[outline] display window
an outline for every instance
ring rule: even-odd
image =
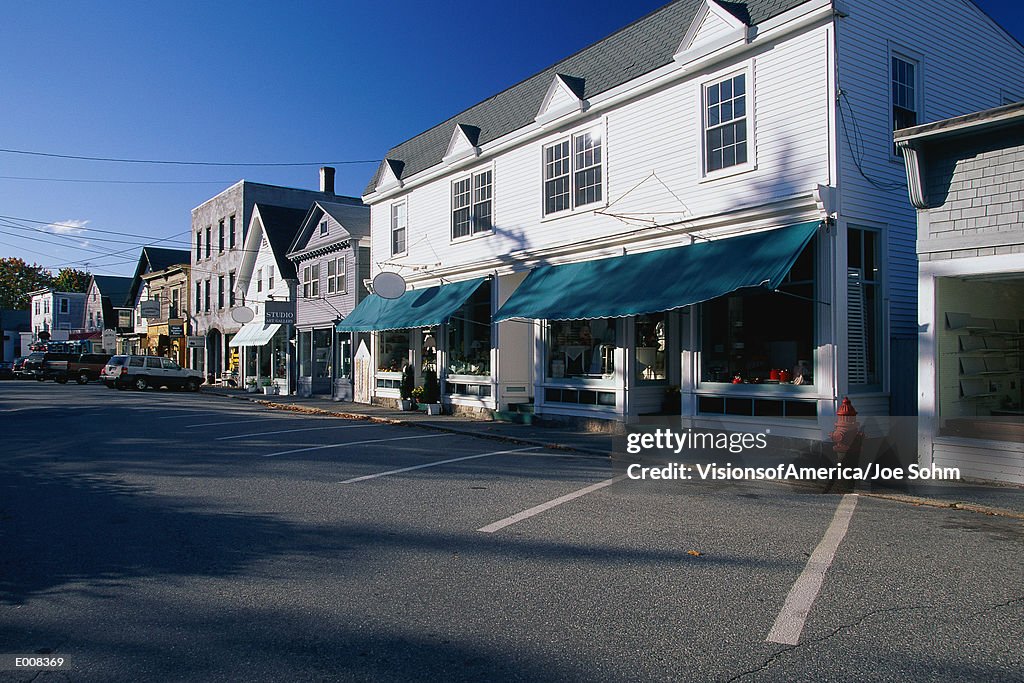
[[[619,346],[616,318],[605,319],[548,321],[546,325],[546,370],[548,380],[594,379],[599,380],[609,380],[614,377],[616,351]]]
[[[491,281],[485,281],[457,312],[450,318],[447,327],[447,372],[451,375],[491,376]]]

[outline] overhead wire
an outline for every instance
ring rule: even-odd
[[[26,150],[0,148],[0,153],[34,156],[63,159],[133,164],[171,165],[216,167],[291,167],[333,165],[346,165],[379,163],[380,159],[370,160],[352,160],[330,161],[300,162],[219,162],[172,160],[142,159],[103,157],[54,153]]]

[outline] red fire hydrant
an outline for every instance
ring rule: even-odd
[[[864,435],[860,430],[860,426],[856,419],[857,413],[848,397],[844,398],[837,412],[837,419],[834,429],[830,435],[833,442],[833,449],[838,461],[843,462],[851,455],[855,458],[859,455],[860,445]]]

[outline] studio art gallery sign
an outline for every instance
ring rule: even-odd
[[[296,305],[294,301],[265,301],[264,306],[265,316],[264,325],[281,324],[294,325],[296,320]]]

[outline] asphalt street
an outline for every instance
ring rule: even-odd
[[[1024,681],[1024,525],[1021,521],[858,496],[822,495],[770,483],[639,481],[624,478],[622,462],[424,429],[285,412],[215,396],[162,391],[118,392],[105,387],[3,382],[0,396],[0,680],[649,681]],[[44,672],[11,667],[14,655],[64,657],[64,669]],[[795,643],[768,639],[781,622]]]

